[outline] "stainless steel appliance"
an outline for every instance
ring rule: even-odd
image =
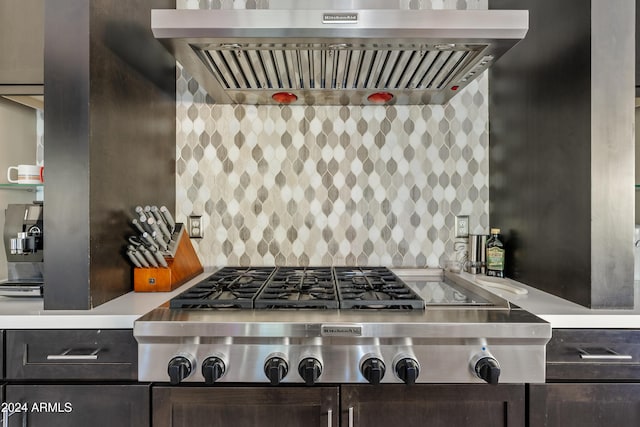
[[[31,204],[9,204],[5,212],[5,220],[3,237],[8,269],[8,276],[7,280],[0,282],[0,295],[9,296],[41,296],[43,285],[43,206],[42,202],[35,202]]]
[[[260,267],[230,268],[226,267],[134,322],[134,335],[139,344],[139,380],[179,383],[301,383],[309,385],[320,383],[474,383],[479,382],[540,383],[545,381],[545,346],[552,334],[548,323],[462,278],[439,270],[427,271],[397,270],[398,275],[384,267]]]
[[[469,252],[468,261],[465,270],[473,274],[484,274],[486,270],[486,249],[487,235],[481,235],[473,234],[469,236]]]
[[[327,0],[304,2],[289,0],[269,0],[269,9],[182,10],[152,10],[151,22],[154,36],[162,42],[207,91],[216,103],[265,104],[287,103],[340,105],[393,104],[444,104],[526,35],[528,28],[528,12],[524,10],[414,10],[394,8],[384,1],[358,0],[346,2]]]

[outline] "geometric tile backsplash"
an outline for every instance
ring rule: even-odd
[[[445,105],[344,107],[340,106],[257,106],[213,104],[196,82],[179,66],[177,76],[177,155],[176,174],[177,194],[176,219],[183,223],[190,214],[203,215],[204,239],[193,240],[202,263],[208,267],[231,265],[372,265],[418,267],[437,267],[455,256],[453,227],[456,214],[470,215],[472,233],[486,233],[488,229],[488,79],[486,73],[463,90]],[[433,1],[430,6],[458,8],[486,8],[486,1]],[[183,0],[178,7],[198,7],[198,2]]]

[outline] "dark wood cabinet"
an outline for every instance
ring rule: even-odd
[[[529,427],[536,427],[599,427],[622,426],[640,426],[640,384],[624,383],[558,383],[558,384],[529,385]]]
[[[23,95],[43,95],[44,67],[44,0],[21,0],[19,1],[4,1],[0,2],[0,63],[0,94]]]
[[[620,329],[553,329],[552,337],[546,347],[546,378],[548,382],[574,382],[578,381],[589,382],[640,382],[640,330]]]
[[[640,366],[637,362],[640,358],[640,331],[625,329],[554,329],[551,339],[547,346],[547,384],[529,384],[529,427],[577,426],[582,427],[635,426],[640,425]]]
[[[96,380],[112,381],[121,380],[137,380],[137,343],[133,336],[132,330],[8,330],[5,335],[6,345],[5,356],[6,360],[5,377],[12,380]]]
[[[152,422],[154,427],[188,427],[199,426],[220,427],[224,426],[245,427],[305,427],[338,426],[338,387],[314,387],[310,388],[290,387],[172,387],[157,386],[152,389]]]
[[[14,330],[0,331],[0,337],[3,341],[0,354],[4,355],[3,367],[7,381],[3,389],[1,426],[93,427],[122,426],[141,427],[150,425],[150,385],[134,382],[137,378],[137,345],[131,330],[97,330]]]
[[[4,350],[5,349],[4,344],[4,331],[0,329],[0,378],[4,378],[5,377],[5,373]]]
[[[525,426],[525,385],[488,385],[484,384],[470,385],[446,385],[434,384],[412,386],[394,385],[372,386],[366,385],[342,386],[341,391],[341,425],[352,427],[385,427],[397,425],[405,427],[422,427],[426,425],[433,427],[471,426],[478,427]]]
[[[33,427],[110,427],[114,426],[125,427],[142,427],[150,425],[149,415],[150,385],[96,385],[49,385],[7,385],[5,389],[6,393],[5,406],[13,410],[8,419],[8,427],[28,426]]]

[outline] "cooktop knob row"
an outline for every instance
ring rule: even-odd
[[[471,371],[479,378],[490,384],[498,384],[501,370],[497,360],[487,351],[483,350],[474,356],[470,362]],[[192,356],[184,354],[175,356],[169,361],[167,371],[171,385],[178,385],[193,373],[196,363]],[[412,385],[416,383],[420,373],[420,366],[417,360],[411,355],[400,354],[393,362],[393,371],[397,377],[407,385]],[[279,385],[289,373],[289,365],[285,355],[280,353],[272,353],[266,360],[264,366],[264,372],[271,385]],[[386,366],[380,355],[370,354],[364,357],[360,365],[360,374],[371,384],[376,385],[380,384],[386,374]],[[201,367],[201,372],[206,384],[211,385],[215,383],[226,374],[227,366],[223,355],[205,357]],[[323,364],[318,358],[310,356],[302,359],[298,365],[298,373],[308,387],[314,385],[323,373]]]

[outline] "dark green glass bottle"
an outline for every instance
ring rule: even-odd
[[[499,240],[500,229],[496,228],[491,228],[491,235],[487,241],[486,246],[486,275],[496,277],[504,277],[505,255],[505,251],[503,243]]]

